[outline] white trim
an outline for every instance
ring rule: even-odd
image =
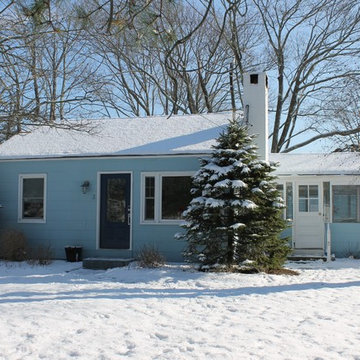
[[[328,181],[332,184],[337,185],[360,185],[360,174],[338,175],[296,175],[288,176],[278,175],[274,174],[277,178],[276,182],[285,181],[312,181]]]
[[[46,223],[46,211],[47,205],[46,207],[47,199],[47,173],[36,173],[34,174],[19,174],[18,181],[18,223]],[[33,179],[35,178],[41,178],[44,180],[43,197],[43,218],[40,219],[36,218],[22,218],[23,210],[23,179]]]
[[[97,173],[97,198],[96,221],[96,250],[103,251],[113,250],[111,249],[102,249],[100,246],[100,227],[101,195],[101,175],[110,174],[130,174],[130,238],[129,249],[112,249],[119,251],[132,251],[132,246],[133,246],[132,242],[133,214],[134,213],[133,208],[133,171],[101,171]]]
[[[167,219],[161,219],[162,208],[161,210],[162,202],[161,198],[162,190],[162,178],[168,176],[172,176],[176,177],[187,176],[192,177],[195,173],[195,171],[161,171],[157,172],[142,172],[141,175],[140,187],[141,185],[140,194],[140,225],[179,225],[184,221],[181,219],[177,220],[173,219],[165,220]],[[144,220],[145,210],[145,177],[155,177],[155,188],[154,211],[154,220]]]

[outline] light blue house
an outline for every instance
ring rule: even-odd
[[[91,121],[92,133],[41,127],[25,135],[15,136],[0,146],[0,197],[3,207],[0,214],[0,229],[16,228],[22,230],[32,245],[43,244],[50,245],[57,258],[65,258],[64,246],[83,246],[84,257],[114,257],[131,258],[145,244],[153,244],[170,260],[182,260],[181,254],[184,244],[174,238],[174,234],[180,230],[181,214],[186,207],[190,197],[191,176],[199,167],[199,157],[207,155],[214,140],[226,125],[230,114],[203,115],[146,118],[102,120]]]
[[[153,245],[163,253],[168,261],[181,261],[184,244],[173,237],[178,231],[182,213],[190,199],[191,176],[199,167],[199,158],[209,155],[216,138],[225,127],[231,117],[230,113],[215,114],[127,119],[110,119],[90,121],[86,132],[50,127],[41,127],[20,135],[15,136],[0,146],[0,199],[3,207],[0,211],[0,230],[14,228],[22,230],[32,245],[50,245],[56,258],[65,258],[64,246],[82,246],[84,257],[132,258],[143,245]],[[357,154],[338,153],[327,155],[306,155],[272,154],[269,159],[279,162],[279,187],[282,191],[287,207],[285,215],[293,226],[288,231],[292,237],[293,251],[300,255],[323,255],[327,248],[327,239],[331,240],[332,253],[339,257],[360,254],[360,168]],[[264,73],[245,75],[245,116],[242,120],[247,123],[253,133],[259,134],[257,140],[260,156],[267,160],[267,79]],[[326,231],[325,223],[330,223],[330,231]]]

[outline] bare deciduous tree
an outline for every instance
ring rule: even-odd
[[[7,24],[6,31],[0,35],[3,40],[5,35],[7,40],[3,42],[4,50],[0,52],[1,61],[0,70],[1,75],[0,86],[1,102],[0,109],[1,125],[1,139],[5,139],[23,130],[24,125],[39,125],[48,124],[55,126],[81,128],[81,122],[66,122],[68,117],[86,117],[90,112],[90,106],[95,100],[91,92],[96,89],[96,85],[90,83],[96,67],[88,61],[81,32],[77,27],[77,23],[71,17],[69,7],[51,6],[49,2],[34,3],[29,8],[20,2],[15,2],[11,8],[1,20]]]
[[[349,139],[360,130],[355,120],[339,120],[339,111],[335,113],[328,100],[336,93],[342,94],[344,105],[356,91],[348,91],[350,79],[352,88],[359,85],[360,31],[360,5],[358,0],[224,0],[181,1],[161,0],[95,0],[76,2],[76,10],[71,1],[39,0],[30,1],[8,0],[0,5],[0,130],[4,139],[21,130],[23,123],[59,124],[68,117],[94,117],[98,114],[109,116],[136,116],[162,114],[213,112],[241,107],[242,76],[245,71],[266,70],[270,74],[272,122],[271,147],[272,152],[289,152],[322,139]]]
[[[166,114],[211,112],[229,108],[228,76],[227,72],[228,64],[231,58],[227,44],[223,40],[223,46],[213,53],[209,62],[209,50],[215,48],[214,42],[218,39],[213,33],[217,31],[216,26],[211,26],[211,17],[203,25],[187,42],[176,47],[171,51],[174,41],[190,31],[201,20],[198,12],[193,6],[173,5],[167,7],[161,2],[153,3],[148,10],[153,13],[162,13],[148,30],[139,33],[138,28],[118,28],[114,22],[110,32],[99,34],[91,34],[91,39],[96,38],[97,40],[94,46],[94,58],[101,60],[101,67],[107,76],[107,82],[108,91],[104,104],[115,110],[117,114],[134,115],[151,115],[155,113],[162,113]],[[171,65],[166,67],[166,62]]]
[[[343,88],[346,78],[360,75],[358,63],[353,58],[359,59],[360,10],[358,1],[323,0],[315,2],[308,0],[252,0],[259,12],[268,42],[268,51],[273,64],[270,68],[276,69],[277,81],[277,94],[273,127],[271,152],[277,152],[284,151],[289,152],[319,139],[334,136],[333,132],[323,125],[331,114],[326,112],[323,103],[331,92],[339,91]],[[305,140],[296,140],[306,132],[309,137]],[[309,131],[316,131],[317,134],[309,136]]]

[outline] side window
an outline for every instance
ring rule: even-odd
[[[284,209],[283,214],[284,218],[287,220],[293,220],[293,187],[292,182],[285,182],[287,183],[277,185],[277,189],[280,193],[281,197],[283,198],[286,209]]]
[[[293,184],[290,182],[286,182],[286,196],[285,200],[286,208],[286,219],[291,220],[293,220]]]
[[[283,199],[284,205],[286,205],[286,203],[284,195],[284,185],[282,184],[277,184],[277,186],[276,187],[282,199]],[[283,218],[285,218],[285,209],[283,209],[282,212]]]
[[[359,215],[359,199],[360,187],[355,185],[332,185],[333,207],[333,222],[360,222]]]
[[[45,210],[46,208],[46,175],[42,174],[29,175],[19,175],[19,213],[18,220],[21,222],[45,222],[46,216]]]
[[[182,213],[187,207],[191,199],[190,191],[192,182],[190,174],[178,173],[142,173],[142,197],[141,220],[144,223],[168,223],[172,221],[179,222],[182,218]]]
[[[145,182],[144,187],[145,185],[144,193],[145,191],[144,197],[145,195],[144,204],[144,220],[155,220],[155,177],[153,176],[146,176],[145,178]]]

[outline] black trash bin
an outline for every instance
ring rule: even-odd
[[[81,261],[82,259],[82,247],[78,246],[67,246],[66,248],[65,246],[66,260],[66,261],[70,262],[74,262]]]

